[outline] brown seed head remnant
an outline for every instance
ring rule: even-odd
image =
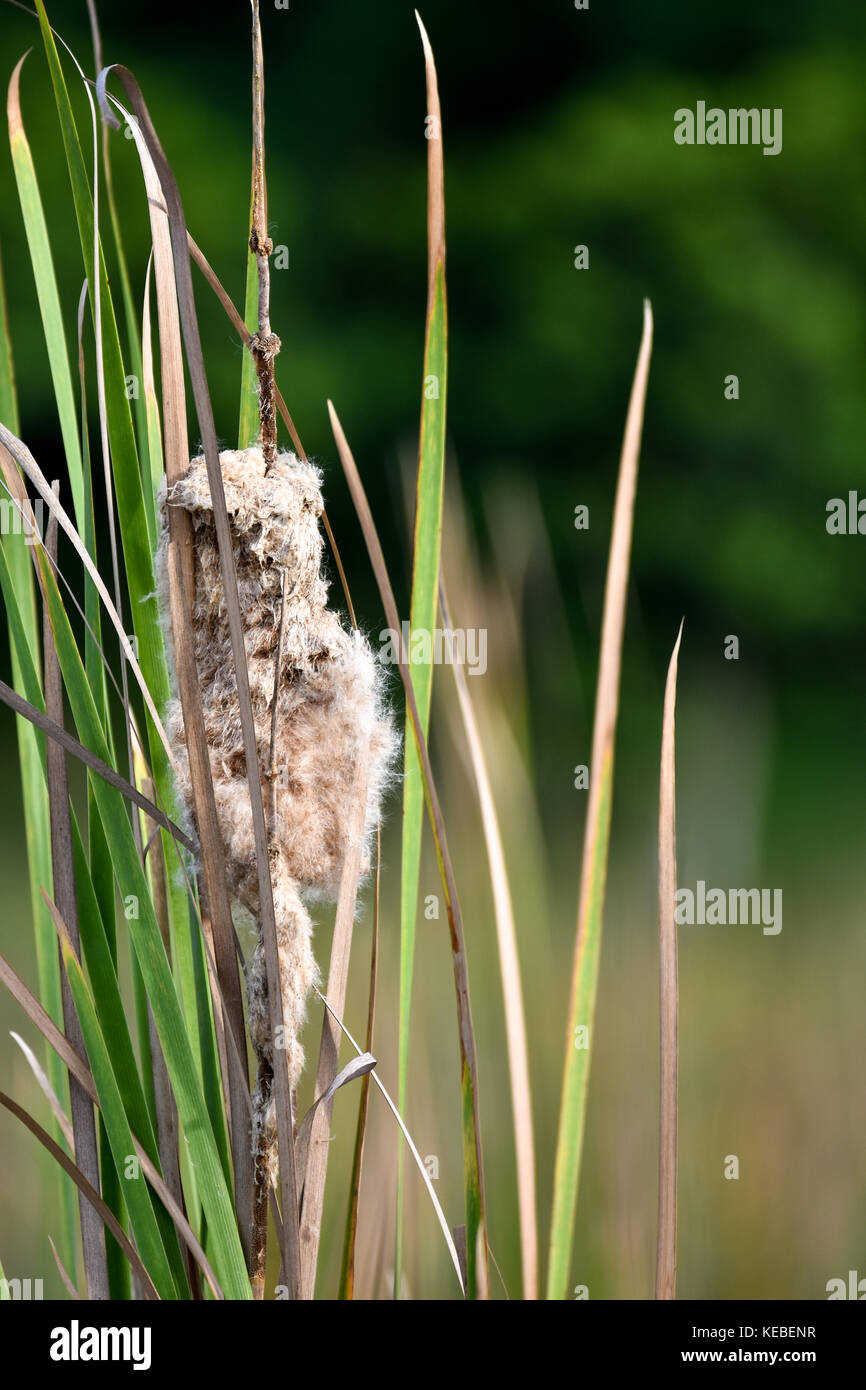
[[[383,671],[360,632],[347,632],[336,613],[327,607],[327,582],[322,575],[323,541],[318,524],[323,508],[320,470],[290,453],[281,453],[268,471],[260,447],[221,453],[220,460],[234,554],[265,807],[272,806],[269,847],[278,941],[285,1037],[291,1083],[294,1087],[304,1063],[299,1038],[309,989],[318,980],[307,901],[336,901],[343,862],[350,847],[355,773],[359,758],[368,757],[364,858],[396,756],[397,736],[382,693]],[[167,506],[185,507],[193,522],[195,593],[192,615],[194,646],[218,817],[225,848],[228,883],[233,899],[258,919],[258,881],[248,783],[234,668],[205,458],[198,456],[162,501],[163,531],[157,562],[163,614],[167,614]],[[261,934],[247,969],[250,1034],[261,1065],[255,1108],[253,1147],[258,1156],[275,1155],[268,1075],[275,1045],[270,1024],[264,949]],[[168,708],[166,726],[177,756],[179,791],[190,814],[193,807],[180,701],[174,698]],[[273,771],[271,778],[272,700],[277,689]]]

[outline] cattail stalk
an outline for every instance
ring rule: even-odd
[[[258,379],[260,438],[267,471],[271,470],[276,460],[277,444],[277,422],[275,400],[274,360],[280,349],[280,339],[272,332],[270,320],[270,269],[269,258],[273,250],[273,243],[268,234],[264,133],[264,70],[259,5],[259,0],[251,0],[253,15],[253,201],[250,249],[256,257],[258,280],[258,329],[250,344]]]

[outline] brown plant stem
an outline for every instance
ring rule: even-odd
[[[266,1152],[260,1142],[254,1155],[254,1178],[253,1217],[250,1262],[250,1272],[254,1298],[260,1300],[264,1297],[266,1265],[270,1178]],[[274,666],[274,679],[271,712],[270,744],[267,776],[269,787],[269,834],[272,843],[276,830],[276,788],[277,784],[276,751],[278,698],[285,621],[286,573],[284,568],[281,574],[280,620]],[[261,1098],[270,1098],[273,1084],[273,1068],[265,1054],[258,1054],[258,1091]]]
[[[274,667],[274,679],[272,700],[268,770],[267,774],[270,785],[270,832],[272,839],[276,829],[276,787],[278,772],[276,765],[277,719],[280,675],[285,626],[287,573],[284,567],[281,574],[280,617]]]
[[[264,1297],[267,1256],[267,1241],[270,1186],[269,1167],[266,1153],[260,1145],[254,1156],[254,1193],[252,1235],[250,1259],[250,1277],[254,1299],[261,1301]],[[262,1097],[270,1096],[273,1085],[273,1069],[268,1059],[262,1054],[259,1058],[257,1085],[258,1094]]]
[[[258,279],[258,332],[252,336],[251,344],[258,380],[260,439],[267,471],[275,464],[277,451],[277,424],[275,404],[274,360],[281,347],[279,338],[272,332],[270,321],[270,271],[269,258],[274,248],[267,229],[267,191],[265,169],[264,124],[264,75],[259,0],[252,0],[253,24],[253,194],[252,223],[249,241],[250,250],[256,256]]]
[[[248,1083],[243,1073],[229,1065],[225,1032],[231,1029],[241,1059],[246,1057],[243,1005],[235,946],[235,937],[226,882],[224,848],[218,822],[192,637],[191,606],[182,571],[182,544],[174,535],[184,536],[191,527],[190,517],[181,507],[169,507],[168,561],[170,616],[179,692],[184,715],[187,746],[201,856],[200,894],[202,902],[202,926],[214,956],[219,990],[213,990],[214,1017],[225,1089],[233,1160],[238,1227],[244,1253],[249,1260],[253,1181],[247,1122]]]
[[[253,353],[253,339],[236,308],[201,249],[187,232],[189,253],[221,304],[227,316],[247,349]],[[352,627],[358,626],[346,575],[339,550],[326,511],[323,507],[322,521],[341,583]],[[279,386],[275,384],[275,403],[295,447],[298,458],[306,462],[307,456]]]

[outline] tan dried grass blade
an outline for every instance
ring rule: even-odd
[[[81,1297],[72,1280],[66,1270],[61,1260],[53,1239],[49,1234],[48,1239],[59,1275],[71,1299],[75,1301],[82,1301]]]
[[[330,1145],[329,1136],[332,1100],[324,1098],[338,1072],[339,1032],[331,1014],[327,1011],[324,1016],[316,1078],[315,1095],[322,1098],[313,1117],[303,1179],[303,1194],[301,1206],[301,1252],[302,1296],[308,1300],[314,1297],[318,1250]],[[350,850],[343,865],[335,921],[327,986],[329,1004],[341,1016],[344,1009],[362,854],[367,799],[368,749],[364,746],[359,752],[352,789],[353,816],[350,831]]]
[[[493,894],[504,1003],[518,1182],[518,1196],[524,1300],[531,1301],[538,1297],[538,1246],[535,1155],[526,1025],[515,924],[503,844],[484,751],[463,666],[459,660],[453,660],[452,664],[462,718],[479,799]],[[439,596],[443,627],[447,631],[454,631],[443,580],[440,579]]]
[[[677,1224],[677,1101],[678,1079],[678,948],[676,918],[675,714],[678,659],[682,635],[682,622],[670,660],[665,689],[660,778],[658,891],[659,895],[660,1075],[660,1121],[658,1231],[656,1275],[656,1299],[672,1300],[676,1295]]]
[[[319,1107],[329,1103],[339,1089],[357,1079],[366,1079],[377,1063],[371,1052],[366,1052],[351,1059],[336,1075],[328,1087],[313,1103],[302,1120],[295,1143],[297,1168],[299,1172],[305,1171],[312,1128]]]
[[[75,1148],[72,1126],[53,1088],[47,1075],[30,1047],[17,1032],[10,1030],[10,1035],[20,1048],[35,1078],[47,1100],[71,1153],[74,1157]]]

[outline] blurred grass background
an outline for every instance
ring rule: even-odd
[[[859,538],[826,535],[826,501],[862,487],[866,123],[862,99],[866,14],[853,0],[775,5],[669,3],[658,16],[637,0],[577,12],[566,1],[525,4],[428,0],[422,14],[436,52],[444,120],[448,238],[450,506],[445,549],[454,622],[488,629],[489,671],[472,680],[508,850],[526,992],[545,1248],[585,799],[573,786],[573,766],[588,761],[602,595],[618,455],[645,294],[654,302],[656,332],[638,496],[621,708],[608,903],[574,1278],[595,1298],[648,1296],[654,1259],[657,1122],[656,801],[664,671],[680,617],[686,615],[678,700],[679,883],[783,888],[784,928],[776,938],[749,927],[685,929],[681,935],[680,1296],[824,1298],[826,1281],[866,1263],[863,1060],[864,738],[866,572]],[[416,446],[426,278],[423,64],[411,4],[296,0],[289,11],[265,10],[270,234],[289,249],[290,269],[272,274],[272,320],[283,341],[278,375],[306,447],[326,470],[326,497],[363,625],[376,634],[384,625],[328,428],[324,399],[332,397],[351,438],[406,612],[408,540],[402,477]],[[130,3],[101,7],[105,61],[125,62],[138,76],[184,197],[188,225],[237,303],[242,302],[249,187],[249,8]],[[465,913],[480,1072],[491,1247],[510,1291],[519,1287],[515,1183],[500,984],[483,840],[447,667],[434,680],[433,749]],[[458,1064],[447,926],[420,918],[408,1124],[422,1154],[439,1157],[439,1193],[452,1220],[461,1220]],[[62,454],[6,141],[0,148],[0,231],[25,438],[49,477],[62,472]],[[7,1275],[45,1277],[47,1293],[60,1290],[47,1244],[59,1178],[7,1115],[0,1118],[0,1251]],[[81,265],[53,106],[38,46],[22,75],[23,108],[49,218],[71,344]],[[0,948],[31,983],[34,978],[14,729],[4,712]],[[394,1125],[374,1100],[361,1214],[359,1294],[382,1296],[393,1243]],[[757,148],[681,148],[673,143],[673,111],[697,103],[784,109],[784,151],[769,159]],[[395,1083],[399,820],[396,800],[386,834],[377,1054],[386,1086]],[[236,428],[241,349],[215,301],[195,282],[217,428],[229,444]],[[453,1297],[453,1277],[420,1182],[408,1176],[407,1289],[415,1297]],[[339,1096],[318,1290],[336,1286],[356,1101]],[[119,135],[113,142],[114,178],[136,295],[142,294],[149,231],[134,147]],[[31,1031],[5,996],[0,999],[0,1061],[5,1087],[44,1118],[45,1107],[7,1030]],[[53,0],[50,18],[92,72],[85,0]],[[347,1021],[358,1037],[366,1010],[369,911],[358,925]],[[4,7],[0,49],[4,81],[36,35],[35,21]],[[439,891],[432,854],[422,870],[422,897]],[[740,636],[740,661],[723,660],[725,635]],[[576,504],[590,506],[590,530],[573,529]],[[724,400],[724,377],[739,376],[740,400]],[[575,245],[589,246],[590,269],[574,270]],[[727,1154],[739,1156],[739,1181],[723,1179]],[[321,916],[319,959],[325,961],[329,922]]]

